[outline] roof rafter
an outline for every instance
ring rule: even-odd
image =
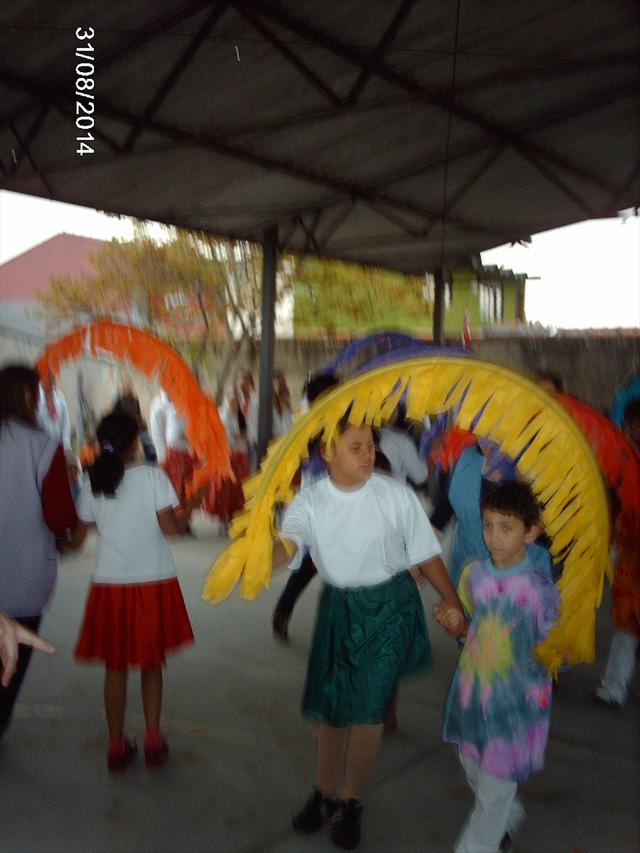
[[[611,198],[608,205],[608,209],[610,213],[616,213],[618,204],[620,199],[624,194],[632,185],[635,180],[640,176],[640,159],[631,170],[627,178],[615,194]]]
[[[416,238],[425,236],[425,232],[424,228],[414,226],[398,214],[387,208],[378,202],[364,200],[364,203],[392,224],[396,226],[406,234]]]
[[[41,94],[37,93],[31,86],[24,81],[25,85],[21,85],[21,78],[11,74],[3,78],[2,70],[0,68],[0,79],[7,87],[29,92],[36,95],[37,99],[50,109],[55,108],[64,119],[75,125],[76,115],[74,111],[75,103],[71,97],[58,97],[51,95],[50,91],[41,88]],[[120,144],[95,126],[92,131],[95,136],[102,141],[114,152],[121,152]],[[0,118],[0,125],[7,125],[12,129],[17,119],[8,116]],[[30,104],[27,113],[33,111],[33,104]]]
[[[231,4],[237,13],[278,51],[288,63],[292,65],[302,76],[309,83],[326,99],[335,107],[341,106],[342,102],[341,98],[333,90],[330,86],[326,83],[299,58],[296,53],[292,50],[257,18],[246,9],[243,3],[231,0]]]
[[[176,10],[154,20],[150,28],[137,33],[133,38],[123,44],[116,46],[113,50],[105,52],[100,61],[100,67],[103,71],[115,64],[130,53],[158,37],[166,35],[168,30],[192,17],[211,4],[212,0],[191,0]],[[31,110],[33,104],[25,103],[14,109],[12,113],[0,120],[0,123],[4,122],[15,121]]]
[[[191,40],[176,63],[160,86],[142,114],[143,119],[152,118],[181,76],[191,63],[202,44],[207,38],[222,16],[228,5],[227,0],[219,0],[196,34]],[[143,129],[141,121],[133,127],[123,145],[123,151],[130,151]]]
[[[412,213],[423,218],[433,218],[438,213],[413,203],[365,190],[357,185],[324,175],[240,148],[230,146],[210,137],[194,134],[153,119],[141,119],[125,111],[112,106],[102,97],[99,111],[106,117],[133,127],[139,119],[144,129],[218,154],[250,164],[259,168],[278,173],[332,190],[342,195],[378,202],[392,208]],[[54,104],[60,109],[65,109],[69,99],[68,95],[48,89],[40,84],[19,77],[9,70],[0,68],[0,83],[27,91]],[[451,224],[463,230],[480,233],[494,233],[493,229],[486,229],[475,223],[467,222],[459,217],[449,219]]]
[[[488,155],[479,166],[456,191],[447,199],[438,219],[442,220],[447,217],[450,211],[478,181],[483,174],[488,171],[493,164],[506,149],[506,145],[500,145],[492,148],[489,152]],[[433,226],[433,223],[425,228],[424,237],[428,236]]]
[[[588,218],[595,218],[596,214],[595,210],[584,200],[580,194],[570,187],[545,163],[524,151],[520,154],[530,162],[531,166],[537,170],[555,187],[574,203]]]
[[[618,100],[637,95],[638,89],[636,83],[631,83],[625,87],[620,87],[613,95],[608,91],[561,108],[545,117],[539,117],[516,130],[519,135],[543,131],[583,114],[596,110],[605,105],[609,105]],[[445,164],[442,155],[438,156],[423,164],[415,164],[390,175],[381,182],[376,182],[376,188],[381,188],[397,182],[407,180],[440,168]],[[481,153],[494,145],[494,142],[476,142],[454,151],[449,158],[450,163]],[[602,182],[601,190],[613,191],[611,187]]]
[[[33,123],[27,132],[24,142],[26,149],[30,147],[40,131],[46,118],[50,112],[51,106],[44,101]],[[17,157],[10,170],[13,177],[17,174],[25,151],[22,147]]]
[[[321,250],[324,250],[333,236],[342,226],[352,214],[355,208],[357,202],[353,199],[351,203],[345,204],[342,200],[338,207],[338,214],[329,225],[319,242]]]
[[[425,92],[444,97],[447,93],[441,88],[428,89],[424,86],[424,92],[406,93],[401,98],[396,95],[378,98],[365,102],[359,101],[353,105],[345,101],[334,109],[312,110],[257,122],[220,129],[220,136],[227,138],[261,132],[267,132],[290,128],[298,124],[315,123],[334,120],[337,115],[348,115],[355,112],[363,113],[376,110],[387,105],[403,105],[424,99]],[[468,83],[456,83],[456,93],[460,96],[493,84],[500,85],[506,81],[514,81],[524,79],[539,79],[545,76],[555,76],[562,73],[561,68],[567,64],[572,65],[570,61],[546,69],[535,69],[530,66],[522,69],[514,69],[474,80]],[[613,67],[619,64],[640,65],[640,55],[624,53],[610,58],[597,57],[592,60],[583,60],[578,68],[571,67],[567,74],[604,67]],[[611,98],[611,92],[607,91],[608,97]]]
[[[372,73],[389,83],[413,93],[421,93],[427,102],[483,130],[511,146],[521,154],[527,153],[529,162],[531,157],[544,159],[556,168],[597,185],[601,189],[606,189],[597,177],[588,173],[584,169],[537,144],[526,142],[511,130],[453,101],[445,95],[435,95],[420,84],[397,72],[381,61],[371,60]],[[290,30],[363,68],[367,68],[367,58],[359,51],[328,35],[317,30],[286,12],[268,5],[262,0],[245,0],[245,2],[265,17],[269,18]]]
[[[303,216],[296,217],[298,223],[306,237],[305,244],[303,251],[307,252],[310,246],[316,252],[319,248],[315,234],[315,232],[321,218],[323,211],[317,209],[314,213],[313,220],[309,227],[305,222]]]
[[[52,198],[54,197],[54,192],[51,186],[38,167],[25,140],[22,137],[18,129],[14,123],[10,123],[10,128],[20,147],[22,153],[26,156],[34,171],[47,191],[48,195]],[[17,165],[17,157],[14,161]]]
[[[380,60],[393,42],[402,24],[408,16],[416,0],[403,0],[392,20],[377,45],[369,56],[366,67],[362,69],[355,83],[346,98],[346,103],[355,104],[366,84],[372,75],[374,64]]]

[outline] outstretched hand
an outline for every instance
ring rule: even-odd
[[[16,669],[18,657],[18,644],[24,644],[49,654],[53,653],[55,649],[52,645],[42,639],[37,635],[6,615],[0,612],[0,662],[2,666],[2,675],[0,683],[3,687],[7,687]]]
[[[433,611],[434,617],[440,626],[451,636],[455,638],[464,635],[466,628],[466,621],[463,612],[459,608],[446,605],[443,601],[439,604],[434,606]]]

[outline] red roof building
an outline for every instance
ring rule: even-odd
[[[92,272],[88,256],[100,249],[106,241],[62,233],[43,242],[0,265],[0,299],[27,302],[34,301],[39,293],[47,290],[51,278],[66,276],[74,277]]]

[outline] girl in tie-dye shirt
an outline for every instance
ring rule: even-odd
[[[466,640],[447,699],[444,718],[444,741],[458,744],[460,759],[477,801],[455,853],[510,849],[511,837],[524,817],[524,811],[516,797],[517,783],[526,780],[531,771],[541,769],[548,735],[551,699],[551,679],[533,655],[533,648],[544,639],[557,618],[558,593],[545,571],[530,562],[524,547],[539,535],[539,508],[527,484],[509,481],[497,485],[482,501],[483,536],[491,558],[472,562],[464,569],[457,591],[469,618]]]

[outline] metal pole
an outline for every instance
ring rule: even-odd
[[[84,403],[83,380],[82,368],[78,366],[76,373],[76,396],[77,400],[76,419],[76,449],[78,455],[84,443],[84,430],[83,407]]]
[[[434,272],[434,284],[435,282],[434,294],[433,335],[434,343],[440,346],[444,346],[444,270],[438,267]]]
[[[262,305],[261,314],[261,329],[259,387],[258,450],[259,461],[263,458],[272,433],[273,397],[273,378],[275,305],[278,232],[276,226],[263,231]]]

